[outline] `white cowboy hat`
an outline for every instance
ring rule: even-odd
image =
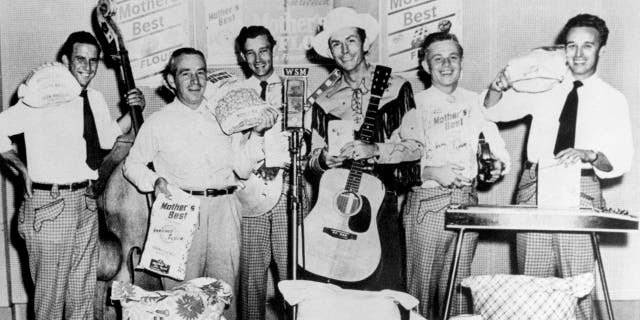
[[[324,19],[323,26],[323,30],[312,39],[311,44],[315,51],[320,55],[326,58],[332,58],[328,42],[330,36],[335,32],[343,28],[352,27],[360,28],[365,30],[366,38],[363,47],[365,51],[368,51],[371,45],[377,38],[379,31],[379,23],[370,14],[366,13],[359,14],[354,9],[346,7],[338,7],[329,12]]]

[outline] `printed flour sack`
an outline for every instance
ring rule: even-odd
[[[163,276],[169,277],[179,281],[184,280],[186,261],[193,237],[199,222],[199,215],[200,199],[193,197],[174,186],[168,185],[172,196],[170,200],[163,194],[159,194],[152,208],[149,227],[146,241],[140,262],[136,269],[145,269]]]

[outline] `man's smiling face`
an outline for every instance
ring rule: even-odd
[[[460,77],[462,66],[462,57],[457,44],[452,40],[444,40],[442,41],[437,41],[430,44],[426,51],[425,60],[421,62],[423,67],[431,76],[432,85],[442,89],[444,88],[455,89]]]
[[[355,27],[351,27],[347,28],[343,28],[331,34],[329,41],[329,48],[337,65],[344,71],[351,71],[356,69],[360,64],[364,62],[364,54],[363,43],[364,39],[361,39]]]
[[[63,56],[62,61],[68,68],[72,74],[83,88],[86,88],[92,80],[96,74],[99,60],[98,53],[98,48],[91,44],[85,43],[75,43],[70,56]]]
[[[595,28],[589,27],[574,27],[568,31],[565,45],[568,64],[574,76],[577,80],[583,80],[591,76],[596,72],[600,51],[602,47],[600,41],[600,37],[599,33]]]
[[[273,49],[265,35],[259,35],[254,38],[248,38],[245,42],[242,54],[252,72],[255,77],[261,80],[265,80],[269,78],[273,72]]]

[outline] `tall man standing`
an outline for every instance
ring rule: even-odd
[[[340,73],[340,77],[326,88],[317,98],[313,106],[312,133],[312,150],[308,165],[313,175],[320,176],[328,169],[342,166],[344,161],[350,159],[365,159],[374,164],[373,173],[381,179],[387,189],[378,215],[382,252],[382,261],[374,277],[364,287],[373,290],[385,288],[404,290],[401,231],[399,223],[398,194],[403,191],[401,186],[409,185],[412,171],[420,168],[409,166],[400,168],[396,164],[405,160],[396,157],[393,146],[385,144],[394,130],[398,128],[403,115],[409,110],[415,107],[411,86],[406,80],[392,75],[379,105],[373,135],[376,142],[371,144],[358,140],[347,143],[337,156],[328,154],[328,123],[333,120],[345,120],[352,121],[354,130],[359,130],[367,112],[374,67],[367,62],[365,55],[377,37],[379,28],[377,21],[370,14],[359,14],[352,9],[343,6],[330,11],[325,19],[322,31],[313,38],[312,44],[315,51],[323,57],[333,59]],[[409,152],[414,154],[414,159],[419,159],[420,149],[417,143],[410,147]]]
[[[232,285],[234,296],[238,291],[238,278],[240,254],[240,216],[233,196],[238,184],[238,177],[246,179],[258,162],[263,158],[262,147],[262,133],[275,123],[276,114],[268,111],[263,112],[261,122],[249,132],[228,135],[223,132],[212,112],[214,106],[204,99],[207,77],[205,58],[202,52],[193,48],[181,48],[172,53],[165,74],[166,81],[175,93],[175,99],[161,110],[151,115],[141,128],[124,166],[124,174],[143,192],[162,193],[170,197],[168,184],[175,185],[191,195],[201,197],[199,226],[195,233],[187,258],[185,280],[206,276],[222,280]],[[224,314],[227,319],[237,319],[235,300]],[[164,277],[164,286],[171,289],[181,283]],[[156,171],[151,171],[146,165],[152,161]]]
[[[621,93],[602,80],[596,72],[600,55],[607,42],[609,31],[604,21],[599,17],[588,14],[580,14],[568,20],[558,37],[558,44],[564,45],[569,69],[564,81],[549,91],[537,94],[518,93],[511,90],[511,81],[502,70],[491,84],[485,98],[488,116],[496,121],[508,121],[532,115],[527,148],[527,158],[517,192],[517,202],[524,204],[536,204],[538,161],[556,158],[560,163],[580,163],[582,168],[580,205],[589,208],[604,208],[605,204],[600,187],[600,179],[619,177],[630,169],[633,147],[627,101]],[[519,271],[528,275],[543,277],[552,276],[568,277],[594,271],[594,258],[592,245],[589,235],[554,233],[520,233],[517,237],[517,256]],[[590,319],[592,315],[592,301],[590,296],[578,302],[577,319]]]
[[[278,171],[285,169],[276,167],[268,168],[263,164],[258,170],[261,177],[275,183],[284,184],[277,195],[264,195],[268,197],[279,196],[276,205],[265,213],[255,216],[243,218],[242,225],[241,275],[242,319],[265,319],[268,272],[271,262],[275,262],[278,280],[287,280],[289,259],[288,251],[289,247],[288,224],[288,172],[284,173],[286,179],[278,181],[277,177]],[[241,84],[244,86],[253,89],[260,94],[261,99],[266,101],[277,110],[281,111],[282,101],[282,79],[274,72],[273,59],[273,50],[276,42],[268,29],[262,26],[251,26],[242,28],[237,39],[237,46],[244,61],[248,66],[252,75]],[[289,143],[283,140],[280,146],[285,153]],[[279,122],[271,130],[280,131],[282,126]]]
[[[117,123],[110,116],[106,101],[100,92],[88,86],[96,74],[101,49],[93,34],[82,31],[70,34],[62,48],[61,60],[83,89],[80,97],[60,106],[45,108],[31,108],[21,101],[0,114],[0,156],[19,172],[24,181],[25,199],[21,206],[18,221],[18,231],[25,241],[29,258],[29,268],[35,285],[34,306],[36,319],[61,319],[63,315],[65,319],[93,319],[93,298],[96,282],[98,223],[95,200],[87,196],[88,187],[98,176],[97,170],[107,149],[111,149],[117,137],[131,128],[130,114],[125,114]],[[12,148],[9,136],[24,134],[27,159],[26,166]],[[138,89],[133,89],[125,96],[129,105],[144,107],[144,97]]]

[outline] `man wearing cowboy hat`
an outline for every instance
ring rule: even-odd
[[[338,155],[329,155],[327,151],[328,123],[333,120],[346,120],[353,121],[354,130],[358,131],[363,123],[368,106],[374,67],[366,61],[366,54],[377,37],[379,28],[377,21],[370,14],[360,14],[350,8],[340,7],[334,9],[326,16],[322,31],[316,35],[312,42],[313,48],[320,56],[331,59],[336,65],[340,75],[335,81],[316,90],[317,97],[312,108],[312,150],[308,166],[311,174],[318,178],[325,170],[342,166],[345,160],[368,159],[373,167],[373,174],[380,178],[385,185],[386,193],[378,214],[378,220],[382,249],[382,260],[377,270],[361,287],[375,290],[385,288],[404,290],[404,279],[402,271],[402,243],[399,225],[398,196],[409,184],[412,176],[417,172],[414,163],[398,165],[407,159],[397,157],[392,144],[388,143],[392,137],[392,132],[399,127],[402,116],[409,110],[415,107],[411,86],[406,80],[396,76],[392,76],[380,102],[373,136],[376,143],[371,144],[358,140],[345,144]],[[408,141],[404,147],[415,155],[414,159],[418,159],[421,151],[419,143]]]

